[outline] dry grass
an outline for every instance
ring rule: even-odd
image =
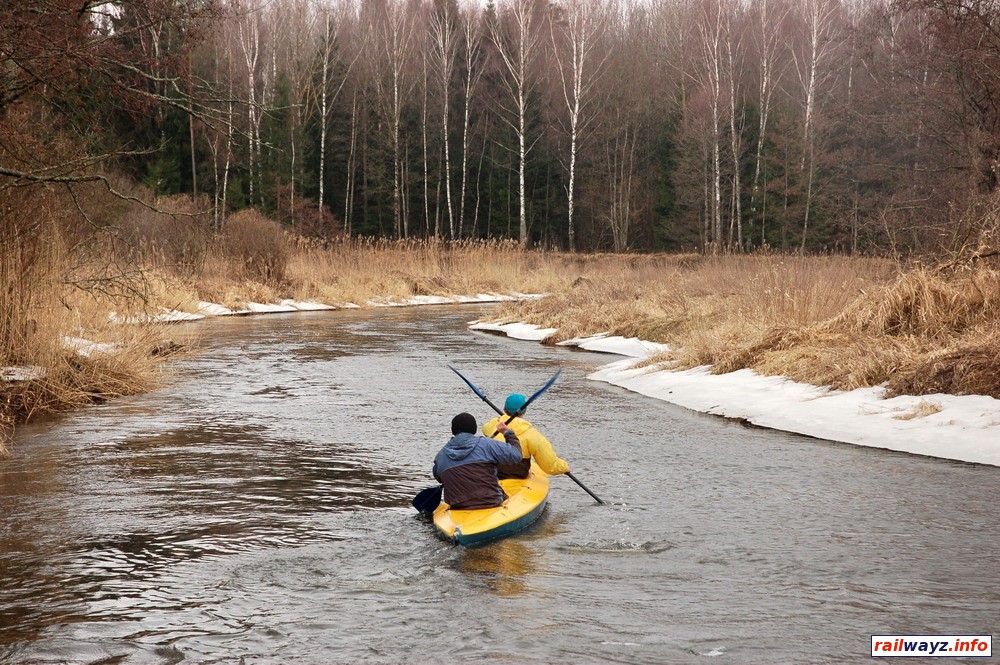
[[[9,434],[11,425],[36,415],[146,390],[157,380],[157,364],[151,353],[161,342],[159,329],[151,326],[122,326],[111,323],[109,312],[136,310],[154,291],[152,282],[130,264],[118,228],[87,223],[94,218],[73,218],[83,212],[109,209],[101,191],[82,188],[71,198],[63,188],[34,188],[0,190],[0,345],[0,367],[32,367],[34,379],[4,381],[0,387],[0,441]],[[114,353],[72,347],[71,337],[114,345]]]
[[[734,368],[754,364],[766,350],[794,345],[798,331],[840,313],[863,289],[884,280],[893,268],[884,262],[840,257],[806,258],[773,256],[701,257],[649,257],[642,261],[608,263],[577,282],[568,291],[538,302],[505,304],[500,313],[504,320],[524,319],[531,323],[561,328],[551,342],[603,332],[670,344],[678,350],[678,358],[688,365],[711,364]]]
[[[287,259],[281,279],[266,279],[246,273],[238,256],[226,251],[210,251],[200,271],[189,279],[175,274],[167,277],[172,286],[161,297],[173,302],[186,303],[203,300],[238,308],[247,302],[273,302],[280,299],[316,300],[331,304],[353,303],[364,306],[370,299],[383,298],[405,299],[417,295],[473,295],[481,293],[535,293],[564,289],[587,261],[568,255],[520,251],[515,243],[495,242],[461,242],[457,243],[377,240],[347,240],[325,243],[300,238],[286,237]]]
[[[912,410],[893,417],[898,420],[911,420],[926,417],[941,412],[942,408],[939,404],[925,400],[921,400]]]
[[[750,367],[760,372],[843,389],[886,384],[891,394],[982,394],[1000,397],[1000,273],[985,267],[914,268],[903,270],[882,260],[821,257],[740,256],[657,263],[589,276],[565,292],[539,302],[505,304],[498,320],[520,320],[561,329],[547,342],[604,332],[671,344],[677,351],[650,361],[650,365],[669,360],[678,368],[709,364],[719,373]]]
[[[150,325],[124,325],[112,323],[108,315],[113,302],[75,289],[61,291],[57,300],[37,303],[33,310],[35,329],[31,339],[26,340],[19,353],[19,364],[42,368],[45,376],[5,385],[1,397],[0,410],[9,420],[26,420],[33,416],[145,391],[157,383],[159,363],[156,351],[163,343],[162,327]]]
[[[0,411],[0,460],[10,455],[8,443],[13,433],[14,419],[12,415]]]
[[[365,305],[371,298],[552,291],[564,288],[591,261],[567,255],[522,252],[513,243],[475,242],[449,244],[436,242],[346,241],[324,244],[290,237],[272,222],[250,210],[230,218],[226,235],[188,243],[171,241],[178,224],[197,224],[197,215],[180,201],[159,201],[177,215],[164,215],[147,210],[122,209],[119,224],[84,237],[70,238],[41,219],[6,218],[0,221],[14,228],[35,230],[32,234],[12,233],[4,237],[19,239],[0,246],[0,307],[5,315],[0,323],[0,366],[32,366],[44,369],[44,377],[0,385],[0,427],[41,414],[146,390],[158,381],[162,326],[113,324],[109,314],[133,319],[164,307],[196,312],[198,300],[210,301],[236,308],[248,302],[274,302],[285,297]],[[115,345],[116,352],[82,355],[65,344],[68,337]],[[44,216],[44,209],[32,200],[21,200],[6,210]],[[55,196],[44,200],[56,208],[69,205]]]
[[[407,298],[416,295],[473,295],[479,293],[537,292],[562,285],[560,269],[567,259],[559,255],[519,251],[516,244],[497,242],[462,242],[458,243],[361,240],[340,242],[325,246],[303,242],[289,268],[289,276],[295,288],[294,296],[303,298],[316,297],[327,301],[363,303],[373,297]]]

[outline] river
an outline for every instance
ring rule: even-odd
[[[587,373],[616,357],[544,346],[466,330],[466,323],[487,310],[479,306],[444,306],[212,319],[173,328],[172,334],[198,349],[171,364],[172,378],[162,389],[23,426],[17,431],[11,458],[0,463],[0,663],[413,663],[446,662],[583,663],[834,663],[868,660],[871,634],[992,634],[1000,627],[1000,468],[917,457],[746,427],[586,380]],[[530,531],[469,551],[439,540],[408,504],[415,492],[434,483],[428,470],[456,412],[470,411],[481,421],[493,414],[446,366],[457,365],[498,403],[511,390],[530,394],[560,367],[563,376],[528,412],[585,484],[610,504],[601,507],[566,477],[553,478],[548,511]]]

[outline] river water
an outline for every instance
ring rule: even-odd
[[[1000,469],[903,455],[745,427],[586,380],[587,373],[613,358],[467,331],[466,322],[486,311],[478,306],[347,311],[208,320],[173,330],[199,350],[173,363],[174,379],[163,389],[19,428],[11,457],[0,464],[0,663],[417,663],[440,662],[593,663],[833,663],[868,660],[870,634],[988,634],[1000,632]],[[493,415],[446,366],[455,363],[498,403],[508,391],[532,392],[560,367],[564,374],[528,413],[583,482],[610,504],[601,507],[566,477],[553,478],[549,509],[529,532],[468,551],[439,540],[408,504],[413,494],[431,484],[431,458],[448,437],[451,416],[466,409],[482,420]]]

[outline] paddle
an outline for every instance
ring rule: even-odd
[[[551,386],[562,372],[561,368],[545,385],[529,398],[526,402],[515,414],[510,416],[506,421],[508,425],[517,417],[523,414],[531,403]],[[504,412],[485,396],[486,395],[466,377],[460,373],[457,369],[449,365],[449,368],[453,371],[484,401],[500,415],[503,416]],[[596,495],[571,473],[567,471],[565,475],[569,477],[601,505],[605,505],[605,502]]]
[[[528,398],[524,405],[514,414],[509,417],[506,421],[508,425],[517,417],[525,412],[528,406],[545,392],[547,391],[560,375],[562,370],[560,368],[541,388]],[[449,365],[449,368],[454,372],[485,402],[497,413],[502,416],[504,414],[503,410],[498,407],[477,387],[466,377],[454,367]]]
[[[570,472],[568,470],[565,474],[591,496],[598,504],[605,505],[605,502],[599,498],[596,494],[590,490],[579,480]]]
[[[427,488],[419,492],[410,503],[421,513],[433,513],[441,501],[443,487],[439,485],[434,487]],[[550,388],[561,373],[561,369],[528,399],[523,407],[516,414],[509,417],[506,422],[508,424],[520,414],[534,401]],[[449,365],[452,370],[482,399],[501,415],[504,413],[494,404],[469,380],[455,368]],[[594,498],[601,502],[596,496],[591,493]]]
[[[417,511],[421,513],[433,513],[441,501],[443,486],[440,485],[428,488],[421,491],[412,499],[412,504]]]

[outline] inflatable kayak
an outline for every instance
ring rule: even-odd
[[[532,461],[529,477],[525,479],[504,479],[499,482],[509,497],[500,507],[470,510],[451,510],[447,503],[442,502],[434,512],[433,521],[440,536],[457,544],[468,546],[481,545],[507,536],[524,529],[540,517],[546,505],[550,478]]]

